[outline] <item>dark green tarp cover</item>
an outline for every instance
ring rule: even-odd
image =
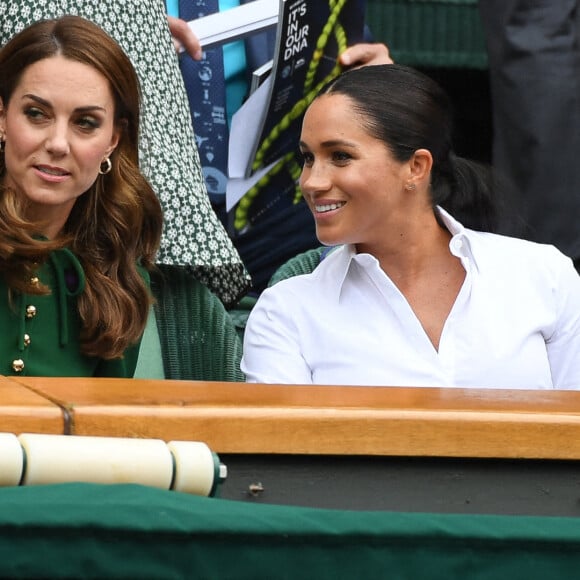
[[[145,578],[270,579],[374,578],[405,579],[572,579],[580,577],[580,520],[572,518],[342,511],[267,505],[193,496],[135,485],[61,484],[47,486],[0,488],[0,577],[5,578]]]

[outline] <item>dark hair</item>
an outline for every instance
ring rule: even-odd
[[[26,69],[39,61],[58,56],[90,66],[107,79],[115,102],[115,125],[120,131],[119,143],[110,156],[112,168],[107,174],[98,176],[95,183],[76,201],[59,240],[43,241],[38,239],[38,224],[27,222],[20,198],[6,186],[0,186],[0,272],[12,290],[31,292],[23,275],[34,270],[40,258],[46,260],[51,250],[67,245],[79,259],[86,275],[86,286],[78,301],[78,308],[83,322],[82,349],[85,354],[107,358],[120,357],[127,346],[137,341],[144,330],[151,301],[150,293],[138,266],[152,269],[161,238],[162,222],[161,207],[153,189],[139,168],[139,122],[141,98],[138,78],[131,62],[118,44],[97,25],[81,17],[68,15],[57,19],[37,21],[14,36],[0,51],[0,95],[6,108]],[[0,175],[5,172],[4,159],[0,155]]]
[[[496,179],[490,168],[478,163],[456,156],[452,146],[453,118],[451,102],[442,88],[430,77],[412,68],[403,65],[391,64],[364,67],[348,70],[332,81],[322,90],[320,94],[341,94],[351,99],[368,133],[386,144],[398,162],[408,161],[417,149],[428,149],[434,159],[431,174],[431,194],[433,206],[440,205],[466,226],[477,230],[494,231],[497,227],[498,208],[495,194]]]

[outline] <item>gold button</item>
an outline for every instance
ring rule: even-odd
[[[21,359],[15,359],[12,363],[12,367],[15,372],[19,373],[23,371],[24,369],[24,361]]]
[[[31,341],[30,335],[28,334],[24,334],[24,346],[27,347],[30,345]]]
[[[35,317],[37,312],[37,310],[35,306],[33,305],[28,305],[26,308],[26,318],[30,319]]]

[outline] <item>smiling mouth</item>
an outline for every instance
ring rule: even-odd
[[[316,205],[314,206],[317,213],[324,213],[338,209],[339,209],[345,205],[346,205],[346,202],[341,202],[339,203],[335,203],[323,205]]]

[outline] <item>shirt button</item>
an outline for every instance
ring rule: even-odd
[[[31,339],[29,334],[24,334],[24,346],[26,347],[30,346],[31,340]]]
[[[460,239],[454,239],[452,242],[452,247],[455,251],[459,251],[462,249],[463,245],[463,241]]]
[[[24,361],[21,359],[14,359],[12,363],[12,367],[15,372],[19,373],[23,371],[24,369]]]
[[[35,306],[33,305],[28,305],[26,308],[26,318],[30,319],[35,317],[37,312],[37,310]]]

